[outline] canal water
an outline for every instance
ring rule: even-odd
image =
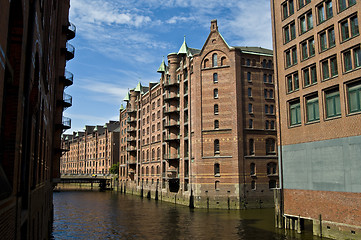
[[[54,193],[54,212],[53,239],[160,239],[170,240],[183,239],[253,239],[258,240],[319,239],[309,234],[298,234],[292,231],[279,230],[274,228],[274,209],[228,210],[191,209],[187,207],[159,201],[145,199],[135,196],[122,194],[115,192],[92,192],[70,191]]]

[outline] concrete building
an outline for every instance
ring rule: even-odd
[[[54,183],[59,177],[59,160],[62,153],[60,138],[63,130],[70,127],[70,120],[62,116],[64,108],[71,106],[71,96],[64,94],[64,88],[72,84],[72,74],[65,72],[66,61],[74,58],[74,49],[67,41],[75,37],[75,26],[68,22],[69,1],[44,1],[0,0],[0,128],[0,239],[46,239],[50,237],[53,211],[52,200],[52,191]]]
[[[168,54],[167,64],[163,61],[158,71],[161,75],[160,81],[144,87],[139,83],[124,99],[127,103],[126,108],[120,110],[120,184],[124,191],[169,201],[197,207],[226,208],[237,208],[273,206],[273,190],[278,184],[277,157],[275,144],[276,140],[272,51],[257,47],[230,47],[218,31],[217,20],[212,20],[210,33],[202,49],[188,48],[185,39],[178,52]]]
[[[361,153],[361,70],[360,66],[361,56],[358,17],[361,12],[361,2],[353,0],[328,0],[322,1],[300,0],[272,1],[273,38],[275,61],[275,73],[277,81],[278,135],[281,189],[278,196],[280,201],[279,216],[280,227],[282,227],[282,213],[285,219],[287,228],[297,228],[301,231],[305,220],[312,220],[314,234],[339,239],[360,239],[361,229],[361,163],[360,159]]]
[[[111,121],[103,126],[99,125],[95,126],[84,126],[84,132],[79,131],[72,134],[64,134],[62,137],[62,148],[67,150],[60,159],[60,174],[109,174],[109,168],[114,164],[119,162],[119,121]]]

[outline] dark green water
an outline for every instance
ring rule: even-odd
[[[217,210],[195,209],[191,210],[187,207],[163,202],[139,198],[135,196],[125,195],[114,192],[75,192],[66,192],[54,193],[54,216],[53,235],[54,239],[178,239],[270,239],[320,239],[308,234],[298,234],[292,231],[286,231],[274,229],[274,220],[273,209],[233,210]]]

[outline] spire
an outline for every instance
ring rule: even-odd
[[[181,47],[178,52],[178,56],[180,54],[187,54],[188,52],[188,48],[186,42],[185,35],[184,37],[184,41]]]
[[[124,108],[123,104],[121,104],[120,109],[120,111],[124,110]]]
[[[129,91],[128,91],[124,99],[122,100],[125,101],[126,101],[126,102],[130,100]]]
[[[143,88],[140,82],[138,82],[138,84],[135,89],[134,91],[137,92],[143,93]]]
[[[166,72],[167,67],[164,60],[164,56],[163,55],[163,59],[161,64],[157,71],[157,72],[162,73],[162,72]]]

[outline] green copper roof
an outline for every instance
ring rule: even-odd
[[[129,101],[130,99],[129,92],[127,92],[127,94],[123,100],[124,101]]]
[[[79,137],[79,132],[76,132],[76,137]]]
[[[140,82],[139,82],[134,91],[137,92],[141,92],[142,93],[143,92],[143,88]]]
[[[160,66],[157,71],[157,72],[161,73],[162,72],[166,72],[167,67],[164,61],[164,57]]]
[[[185,36],[184,37],[184,41],[181,47],[178,52],[178,56],[180,54],[188,54],[188,48],[186,43]]]
[[[96,125],[93,131],[98,131],[98,129]]]
[[[121,104],[120,109],[120,110],[124,110],[124,108],[123,104]]]

